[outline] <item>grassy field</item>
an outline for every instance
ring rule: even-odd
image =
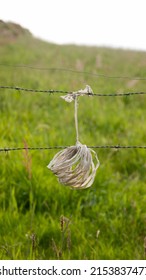
[[[146,233],[146,150],[132,150],[96,149],[100,162],[94,183],[91,188],[84,190],[73,190],[60,184],[55,176],[46,167],[58,150],[4,152],[0,152],[0,259],[145,259],[144,240]],[[85,87],[88,83],[95,93],[110,93],[136,91],[146,91],[146,81],[126,79],[115,79],[91,76],[87,74],[62,71],[36,70],[23,67],[17,68],[2,66],[2,64],[17,65],[31,65],[35,67],[64,68],[114,76],[132,76],[146,77],[146,53],[133,51],[70,45],[62,46],[47,43],[34,38],[27,34],[22,35],[17,38],[1,41],[0,48],[0,85],[17,86],[38,89],[56,89],[74,91]],[[57,95],[50,95],[43,93],[22,92],[0,89],[0,147],[30,147],[68,145],[74,145],[76,140],[74,121],[74,104],[68,104]],[[78,117],[79,121],[79,132],[81,144],[92,145],[118,144],[125,145],[146,145],[146,109],[146,96],[139,96],[125,97],[80,97]]]

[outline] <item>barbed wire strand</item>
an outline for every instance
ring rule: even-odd
[[[51,146],[49,147],[12,147],[4,148],[0,148],[0,152],[5,152],[18,151],[27,150],[34,151],[41,150],[39,151],[44,150],[49,150],[60,149],[64,149],[69,147],[71,146]],[[128,145],[124,146],[125,145],[97,145],[93,146],[87,146],[87,148],[96,149],[116,149],[114,150],[123,149],[146,149],[146,145],[130,145],[132,146]]]
[[[52,94],[57,93],[67,93],[67,94],[71,92],[63,90],[54,90],[50,89],[48,90],[36,89],[32,89],[24,88],[16,86],[0,86],[0,89],[7,89],[21,91],[31,92],[40,93],[48,93]]]
[[[53,68],[45,67],[39,67],[28,65],[19,65],[3,64],[1,62],[0,66],[4,67],[21,68],[26,68],[35,70],[46,71],[59,71],[75,73],[80,74],[85,74],[91,76],[99,77],[99,78],[116,79],[120,79],[137,80],[146,80],[146,77],[139,77],[123,76],[112,76],[103,74],[99,74],[91,72],[86,71],[82,71],[66,68],[55,68],[51,67]]]
[[[42,93],[47,93],[51,95],[52,94],[56,93],[71,94],[76,93],[72,91],[59,90],[47,89],[49,90],[37,89],[31,89],[15,86],[1,86],[0,84],[0,89],[2,89],[15,90],[20,92],[23,91],[27,92]],[[142,91],[138,92],[134,92],[120,93],[113,93],[107,94],[97,93],[93,93],[87,92],[81,95],[84,95],[96,97],[109,97],[124,96],[141,95],[146,95],[146,92]],[[77,91],[76,94],[80,95],[80,91]]]

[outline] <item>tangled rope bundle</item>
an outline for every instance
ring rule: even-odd
[[[67,148],[62,151],[58,152],[51,161],[47,167],[57,176],[60,183],[69,186],[73,188],[82,189],[87,188],[91,186],[94,180],[96,173],[96,171],[100,164],[97,155],[94,150],[91,149],[86,146],[81,144],[78,139],[79,137],[78,131],[77,108],[77,98],[79,95],[83,95],[85,92],[91,94],[89,93],[93,93],[91,88],[87,85],[86,88],[77,92],[63,96],[61,97],[64,99],[68,102],[75,101],[75,116],[76,138],[76,145]]]

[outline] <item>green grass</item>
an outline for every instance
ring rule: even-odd
[[[144,239],[146,232],[146,150],[109,150],[98,149],[97,153],[101,164],[97,172],[94,183],[91,188],[84,190],[73,190],[58,183],[57,179],[46,167],[57,151],[56,150],[42,151],[0,153],[0,259],[144,259]],[[0,110],[1,114],[0,123],[1,147],[41,146],[75,145],[74,104],[68,104],[57,95],[51,95],[36,93],[28,93],[6,90],[0,90]],[[43,42],[26,35],[6,44],[0,45],[0,64],[26,64],[39,67],[68,68],[80,71],[95,72],[112,76],[146,76],[145,53],[112,49],[80,46],[60,46]],[[125,145],[146,145],[146,112],[145,108],[146,96],[132,96],[130,97],[80,97],[78,114],[79,124],[79,134],[81,143],[88,145],[120,144]],[[146,91],[146,81],[133,81],[125,79],[107,79],[94,77],[89,75],[62,71],[50,71],[8,67],[0,66],[0,85],[11,85],[37,89],[57,89],[74,91],[85,87],[86,83],[90,85],[95,93],[109,93],[135,91]]]

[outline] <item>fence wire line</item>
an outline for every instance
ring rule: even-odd
[[[31,92],[40,93],[48,93],[52,94],[57,93],[64,93],[66,94],[73,93],[68,91],[62,90],[54,90],[50,89],[48,90],[36,89],[32,89],[24,88],[16,86],[0,86],[0,89],[7,89],[21,91]]]
[[[19,65],[3,64],[1,62],[0,66],[4,67],[21,68],[26,68],[35,70],[46,71],[57,71],[68,72],[80,74],[85,74],[91,76],[99,77],[99,78],[116,79],[120,79],[137,80],[146,80],[146,77],[139,77],[123,76],[112,76],[103,74],[99,74],[91,72],[86,71],[82,71],[66,68],[59,68],[39,67],[28,65]]]
[[[0,90],[1,89],[16,90],[20,92],[23,91],[27,92],[42,93],[47,93],[51,95],[52,94],[56,93],[71,94],[75,94],[73,93],[80,95],[80,91],[72,92],[74,91],[57,90],[50,89],[46,90],[38,89],[32,89],[24,88],[16,86],[0,86]],[[93,93],[87,92],[81,95],[84,95],[96,97],[96,96],[101,97],[110,97],[123,96],[140,95],[145,95],[146,93],[146,92],[141,91],[139,92],[135,92],[119,93],[113,93],[107,94],[97,93]]]
[[[18,151],[25,150],[31,150],[29,151],[38,150],[47,150],[60,149],[64,149],[69,147],[71,146],[52,146],[48,147],[16,147],[0,148],[0,152]],[[146,145],[143,146],[139,145],[131,145],[133,146],[127,145],[128,146],[120,145],[99,145],[95,146],[87,146],[87,148],[98,149],[117,149],[115,150],[122,149],[146,149]]]

